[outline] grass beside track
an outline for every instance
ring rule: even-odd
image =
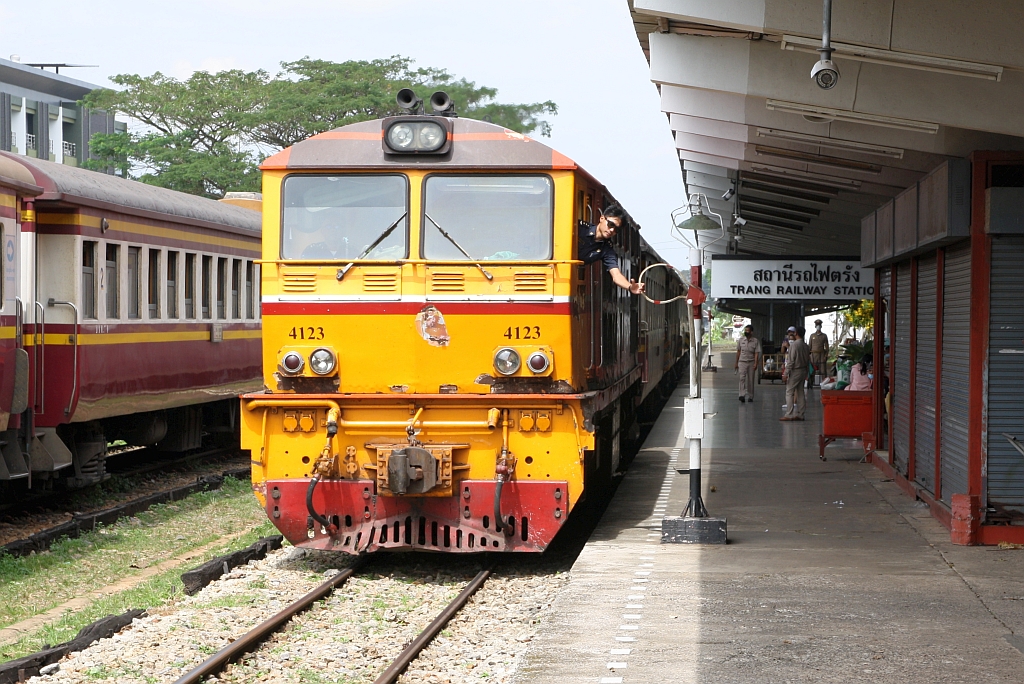
[[[158,505],[136,516],[72,539],[65,539],[53,545],[49,551],[26,557],[0,556],[0,629],[49,610],[70,600],[137,575],[147,568],[212,543],[224,536],[247,531],[229,545],[211,550],[175,568],[154,576],[127,590],[99,598],[86,609],[66,613],[58,620],[12,644],[0,646],[0,661],[21,657],[41,649],[46,644],[56,644],[73,638],[81,627],[108,614],[118,614],[130,609],[158,607],[183,591],[180,573],[214,556],[249,545],[261,536],[276,532],[253,495],[249,481],[226,478],[222,489],[195,494],[181,501]]]

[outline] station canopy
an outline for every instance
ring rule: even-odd
[[[711,251],[734,254],[859,256],[861,219],[950,159],[966,157],[975,150],[1024,150],[1024,45],[1017,35],[1024,24],[1024,4],[1015,0],[969,3],[952,0],[872,0],[854,3],[837,0],[832,9],[831,41],[840,76],[834,88],[824,91],[810,78],[822,39],[823,2],[804,0],[738,0],[730,2],[687,0],[631,0],[629,4],[640,47],[644,51],[678,150],[687,193],[704,193],[712,209],[727,219],[735,215],[747,222],[740,228],[728,224],[729,239],[714,244]]]

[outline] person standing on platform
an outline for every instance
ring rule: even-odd
[[[815,381],[815,375],[819,375],[823,377],[827,376],[827,370],[826,368],[829,350],[829,341],[827,335],[822,332],[822,320],[814,320],[815,332],[810,335],[808,339],[810,355],[810,362],[814,369],[814,373],[809,373],[808,384],[808,388],[813,388]]]
[[[734,367],[739,375],[739,402],[753,402],[755,373],[761,358],[762,349],[760,340],[752,335],[753,330],[751,324],[744,327],[743,336],[737,342],[736,362]]]
[[[804,340],[805,329],[801,327],[796,327],[794,338],[789,342],[783,378],[786,382],[787,413],[779,420],[784,421],[803,421],[806,408],[805,387],[810,359],[810,351]]]
[[[790,326],[787,330],[786,334],[780,347],[780,353],[784,355],[788,353],[789,344],[795,333],[797,329],[795,326]]]

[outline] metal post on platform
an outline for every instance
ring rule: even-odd
[[[662,543],[727,543],[727,527],[725,518],[714,518],[709,515],[702,499],[701,480],[701,448],[704,421],[709,415],[705,413],[701,389],[701,366],[699,359],[702,322],[701,306],[704,297],[699,292],[701,284],[702,255],[700,250],[690,249],[691,275],[691,295],[687,299],[691,323],[690,356],[690,382],[689,395],[684,402],[684,435],[689,441],[689,466],[687,470],[677,469],[677,473],[689,475],[689,500],[681,516],[677,517],[666,516],[662,521]]]

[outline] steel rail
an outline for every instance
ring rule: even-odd
[[[481,587],[491,574],[490,568],[481,571],[463,590],[392,663],[374,682],[374,684],[394,684],[405,670],[431,642],[437,635],[468,601],[471,596]]]
[[[336,588],[344,583],[363,566],[361,562],[338,573],[278,613],[254,628],[241,637],[211,656],[197,667],[176,680],[174,684],[197,684],[207,677],[218,673],[249,651],[257,647],[262,641],[285,625],[297,614],[307,609],[315,602],[329,595]]]

